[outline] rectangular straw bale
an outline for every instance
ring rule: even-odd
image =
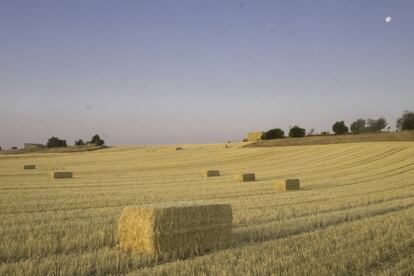
[[[236,175],[236,179],[241,182],[254,181],[255,181],[255,174],[253,173],[246,173],[242,174]]]
[[[53,179],[58,179],[71,178],[73,177],[73,173],[72,172],[64,171],[54,171],[50,172],[50,178]]]
[[[177,152],[178,150],[182,150],[182,147],[176,147]]]
[[[125,207],[119,219],[118,228],[118,236],[120,247],[125,250],[132,250],[144,253],[153,256],[158,256],[170,258],[183,258],[200,254],[207,251],[224,248],[230,244],[232,236],[232,210],[230,205],[226,204],[214,204],[210,205],[170,206],[148,207]]]
[[[276,190],[280,191],[299,190],[300,188],[300,183],[299,179],[281,179],[283,180],[278,180],[275,182],[275,186]]]
[[[255,132],[249,132],[247,135],[247,140],[250,141],[257,141],[261,140],[262,136],[265,133],[262,131],[259,131]]]
[[[23,168],[25,170],[34,169],[37,167],[34,165],[24,165]]]
[[[220,176],[220,174],[219,170],[207,170],[203,172],[204,177],[205,176],[208,177]]]

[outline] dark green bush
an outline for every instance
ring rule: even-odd
[[[304,128],[300,128],[300,127],[296,125],[290,129],[289,132],[289,137],[304,137],[306,132],[306,131]]]
[[[400,130],[414,130],[414,112],[405,111],[399,119],[397,120],[396,125],[397,129]]]
[[[379,132],[387,126],[387,122],[385,118],[381,117],[377,119],[368,119],[367,122],[367,130],[370,131],[375,132]]]
[[[357,120],[351,123],[350,128],[351,132],[354,133],[361,133],[365,131],[366,131],[366,120],[362,119],[357,119]]]
[[[99,146],[101,146],[105,144],[104,140],[100,138],[101,137],[97,134],[95,135],[94,135],[89,143],[92,144]]]
[[[284,131],[278,128],[274,128],[276,129],[271,129],[267,131],[262,135],[261,139],[264,140],[277,139],[284,138]]]
[[[66,147],[67,145],[66,140],[62,140],[57,137],[53,137],[49,138],[49,139],[47,143],[47,147],[49,148],[62,147]]]
[[[85,142],[81,139],[80,139],[76,141],[75,140],[75,144],[76,146],[80,146],[85,145]]]
[[[338,121],[333,124],[332,129],[336,135],[340,135],[345,134],[349,132],[348,127],[345,125],[344,121]]]

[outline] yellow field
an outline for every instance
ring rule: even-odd
[[[140,274],[240,275],[244,274],[329,275],[369,274],[376,275],[408,275],[414,272],[414,142],[368,142],[347,144],[260,148],[244,148],[234,144],[228,150],[222,145],[184,145],[182,151],[176,151],[174,146],[127,148],[112,148],[93,152],[19,155],[0,155],[0,275],[68,275]],[[199,201],[231,204],[233,208],[234,239],[230,248],[190,259],[177,261],[156,260],[137,254],[126,253],[118,249],[116,231],[118,218],[124,206],[173,201]],[[301,179],[301,191],[278,193],[273,186],[274,180],[284,177]],[[74,179],[50,180],[46,174],[52,170],[74,171]],[[256,182],[236,182],[234,175],[245,172],[256,172]],[[219,169],[221,177],[202,177],[201,172],[207,169]],[[36,164],[36,170],[23,170],[23,164]]]

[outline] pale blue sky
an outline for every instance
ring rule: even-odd
[[[111,145],[171,143],[210,143],[242,138],[247,131],[279,127],[287,131],[289,126],[297,124],[307,129],[330,130],[334,120],[345,120],[348,125],[353,119],[385,116],[393,127],[396,119],[405,109],[414,110],[414,1],[404,0],[226,1],[87,0],[45,1],[0,0],[0,147],[20,146],[25,142],[45,142],[51,135],[66,139],[70,143],[79,138],[88,139],[97,132]],[[392,16],[391,24],[384,21],[385,16]]]

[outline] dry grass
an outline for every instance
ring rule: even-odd
[[[414,142],[369,142],[348,144],[258,148],[245,148],[237,144],[228,149],[223,149],[223,145],[185,145],[185,150],[177,154],[174,146],[127,148],[111,148],[106,150],[68,154],[44,153],[40,154],[0,155],[0,275],[116,275],[129,273],[139,275],[321,275],[409,275],[413,273],[414,191]],[[163,262],[137,252],[126,252],[118,247],[117,227],[119,217],[124,207],[183,201],[200,201],[206,204],[231,204],[233,212],[233,240],[228,248],[185,260]],[[301,192],[278,193],[275,189],[274,180],[300,178]],[[75,178],[67,180],[72,185],[58,185],[46,175],[51,170],[69,170],[77,173]],[[235,173],[253,171],[259,176],[253,186],[234,180]],[[217,168],[226,173],[216,178],[199,177],[204,168]],[[37,169],[29,173],[22,170],[22,164],[36,164]]]
[[[22,148],[14,150],[4,150],[0,151],[0,154],[10,155],[11,154],[26,154],[33,153],[31,154],[48,153],[73,153],[86,152],[100,150],[110,148],[107,146],[84,145],[82,146],[71,146],[60,148]]]
[[[182,258],[200,254],[210,250],[226,248],[231,242],[232,226],[232,213],[231,206],[223,204],[195,205],[184,206],[177,204],[170,206],[144,207],[133,208],[129,207],[124,209],[120,217],[118,227],[118,237],[121,248],[128,250],[132,250],[139,251],[154,257],[171,258]]]

